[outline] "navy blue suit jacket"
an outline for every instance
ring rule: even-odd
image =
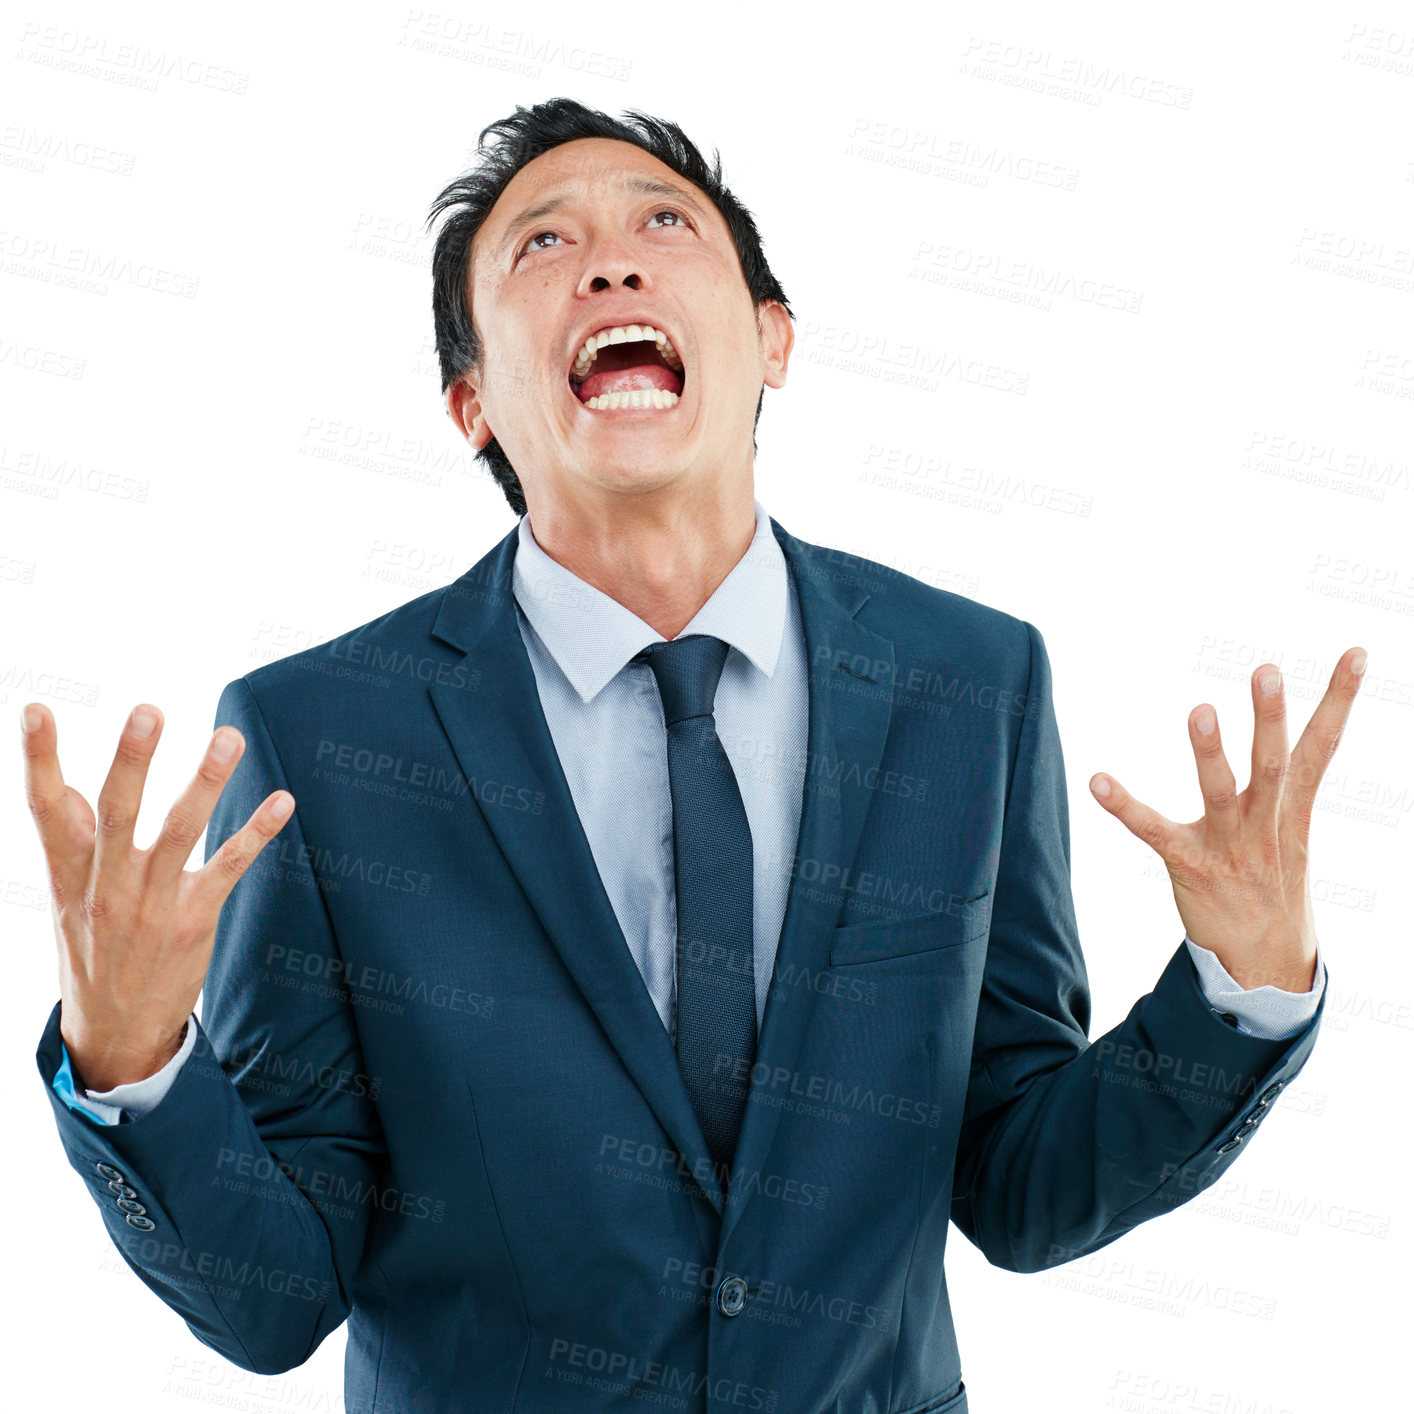
[[[642,1398],[686,1411],[758,1409],[787,1414],[957,1414],[967,1408],[943,1265],[950,1221],[997,1266],[1035,1272],[1093,1251],[1218,1179],[1310,1051],[1321,1017],[1288,1041],[1241,1035],[1208,1006],[1181,941],[1156,984],[1111,1033],[1088,1043],[1089,995],[1072,903],[1066,787],[1044,642],[1032,624],[868,561],[802,542],[771,521],[797,585],[810,658],[809,756],[797,857],[736,1163],[723,1196],[670,1045],[604,893],[541,709],[510,593],[514,529],[460,579],[324,644],[262,667],[227,685],[216,718],[242,730],[248,747],[208,826],[207,858],[273,789],[293,791],[297,812],[237,885],[221,915],[196,1051],[156,1110],[107,1129],[73,1113],[48,1089],[60,1060],[57,1005],[37,1055],[63,1141],[126,1261],[207,1345],[254,1372],[291,1369],[347,1318],[347,1409],[534,1414],[621,1409]]]

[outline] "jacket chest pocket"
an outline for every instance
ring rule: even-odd
[[[830,967],[846,966],[934,953],[961,946],[989,933],[991,914],[991,890],[967,898],[949,895],[946,908],[900,918],[874,920],[843,925],[835,929],[830,948]]]

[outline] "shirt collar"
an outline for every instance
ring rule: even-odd
[[[513,593],[519,607],[581,699],[587,703],[647,644],[667,640],[637,615],[554,560],[534,539],[528,514],[521,517],[513,566]],[[787,575],[785,560],[763,505],[756,499],[756,531],[745,553],[678,636],[700,633],[716,636],[742,652],[764,675],[772,676],[779,655],[786,621]]]

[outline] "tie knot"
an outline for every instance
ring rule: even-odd
[[[636,656],[636,660],[647,662],[656,679],[663,705],[666,726],[670,727],[689,718],[712,715],[716,690],[730,646],[723,640],[711,635],[695,634],[649,645]]]

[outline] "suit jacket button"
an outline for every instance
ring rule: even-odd
[[[131,1227],[143,1231],[153,1231],[156,1225],[149,1217],[128,1213],[125,1220]]]
[[[716,1302],[719,1310],[728,1317],[734,1317],[740,1314],[746,1304],[747,1286],[745,1280],[737,1276],[729,1276],[720,1283],[716,1295]]]
[[[147,1211],[143,1205],[128,1198],[124,1197],[116,1199],[116,1206],[125,1213],[144,1217]]]
[[[1233,1136],[1226,1142],[1218,1147],[1217,1153],[1221,1154],[1225,1154],[1238,1148],[1242,1142],[1242,1136]]]
[[[137,1190],[131,1186],[117,1180],[113,1180],[107,1185],[110,1191],[118,1197],[131,1199],[137,1197]]]
[[[99,1162],[95,1165],[97,1170],[105,1179],[121,1182],[126,1182],[126,1175],[119,1169],[112,1165],[105,1162]]]
[[[1270,1086],[1258,1097],[1257,1104],[1264,1108],[1270,1105],[1285,1086],[1285,1081],[1277,1081]]]

